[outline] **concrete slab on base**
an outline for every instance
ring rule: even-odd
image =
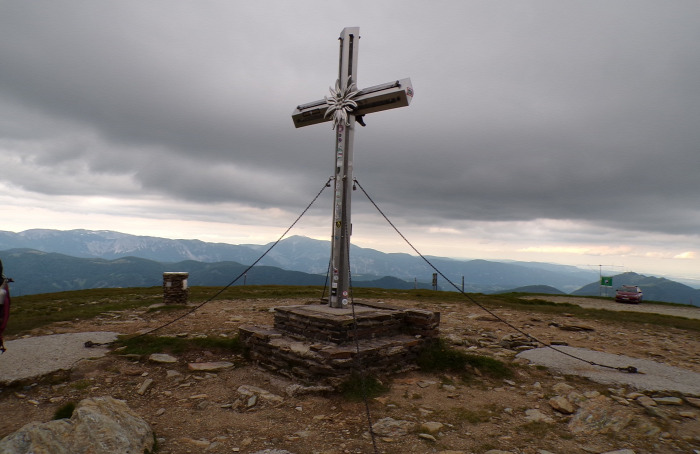
[[[0,385],[7,385],[17,381],[29,379],[62,370],[69,370],[79,361],[84,359],[101,357],[108,353],[109,349],[100,345],[90,348],[86,348],[85,343],[89,341],[96,344],[110,343],[117,339],[118,333],[112,332],[82,332],[22,338],[5,342],[8,351],[0,356]]]

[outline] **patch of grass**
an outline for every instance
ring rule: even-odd
[[[218,337],[186,338],[182,338],[167,336],[157,336],[146,335],[142,336],[128,337],[123,336],[118,339],[115,345],[121,348],[118,353],[123,354],[149,355],[153,353],[167,353],[178,354],[195,350],[209,350],[240,354],[244,353],[244,347],[238,336],[228,338]]]
[[[17,335],[55,322],[91,319],[105,313],[147,307],[153,304],[162,302],[162,286],[145,288],[93,289],[13,297],[12,315],[6,331],[6,335]],[[569,313],[579,318],[606,321],[613,323],[658,325],[700,332],[700,320],[646,313],[622,312],[582,308],[574,304],[549,302],[543,299],[527,300],[521,298],[529,294],[517,293],[494,295],[472,294],[466,295],[456,292],[425,290],[392,290],[373,288],[353,288],[353,297],[357,299],[375,299],[389,302],[393,299],[414,302],[416,307],[424,307],[428,304],[471,304],[470,298],[487,308],[526,311],[531,313],[554,314]],[[221,287],[190,287],[189,299],[193,303],[203,302],[217,294],[216,300],[235,300],[293,298],[305,298],[318,301],[323,291],[322,286],[261,286],[248,285],[229,287],[220,293]],[[152,309],[156,311],[176,311],[182,307],[178,305]]]
[[[85,379],[83,380],[79,380],[72,383],[70,385],[73,389],[80,390],[84,390],[91,386],[92,384],[93,383],[89,380]]]
[[[72,402],[68,402],[56,410],[53,416],[53,420],[66,419],[70,419],[76,407],[76,404]]]
[[[365,397],[369,399],[377,397],[388,392],[390,388],[375,377],[369,376],[362,376],[358,374],[354,374],[339,386],[339,390],[343,396],[345,398],[352,401],[362,401]]]
[[[506,365],[498,360],[485,356],[470,354],[454,348],[450,347],[446,341],[439,339],[439,341],[423,350],[417,360],[417,364],[423,372],[433,373],[436,372],[453,372],[461,374],[466,374],[466,366],[470,366],[477,369],[481,372],[494,378],[509,378],[513,375],[513,371]]]
[[[183,304],[169,304],[167,305],[157,305],[159,306],[149,308],[146,312],[147,313],[172,312],[182,311],[190,309],[187,305]]]
[[[421,370],[425,372],[463,372],[468,362],[467,354],[456,349],[450,347],[446,341],[440,339],[435,343],[427,347],[422,351],[417,359],[417,363]]]
[[[96,289],[21,296],[13,297],[11,317],[6,330],[6,334],[15,335],[56,322],[91,319],[103,313],[137,308],[151,305],[162,300],[162,287],[157,287],[147,288]]]
[[[686,330],[700,331],[700,320],[661,314],[586,308],[570,303],[554,303],[538,299],[532,300],[525,300],[520,297],[528,294],[513,293],[489,296],[486,305],[514,310],[526,310],[532,312],[557,315],[565,313],[570,314],[578,318],[622,324],[646,324],[678,328]],[[610,305],[619,304],[610,297]],[[587,297],[595,299],[601,299],[598,297]],[[651,303],[647,301],[645,305]]]
[[[514,375],[512,369],[504,363],[496,359],[486,356],[475,355],[467,354],[468,364],[493,378],[510,378]]]

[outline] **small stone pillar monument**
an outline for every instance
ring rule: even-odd
[[[163,272],[163,302],[166,304],[187,304],[189,292],[187,282],[189,274],[188,272]]]

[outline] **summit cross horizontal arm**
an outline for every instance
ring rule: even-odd
[[[353,99],[357,104],[357,108],[353,109],[350,114],[356,116],[402,107],[409,106],[413,96],[413,90],[410,78],[406,78],[397,81],[370,87],[359,91]],[[332,117],[326,116],[329,106],[325,98],[324,99],[300,105],[292,112],[292,118],[296,128],[331,121]]]

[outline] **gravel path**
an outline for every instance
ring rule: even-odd
[[[577,305],[584,308],[603,309],[613,311],[620,311],[650,313],[654,313],[696,319],[700,319],[700,307],[688,306],[672,306],[642,303],[643,304],[631,304],[617,303],[610,300],[586,298],[566,296],[530,296],[521,298],[528,300],[536,299],[554,302],[555,303],[568,303]]]
[[[598,366],[594,366],[566,355],[551,348],[539,348],[521,352],[517,356],[528,360],[535,364],[545,366],[562,374],[577,375],[586,377],[599,383],[621,385],[630,385],[640,390],[655,391],[671,391],[693,396],[700,396],[700,373],[693,372],[644,359],[633,358],[626,356],[593,351],[588,349],[557,345],[557,349],[585,360],[614,367],[625,367],[632,366],[637,368],[639,373],[629,373]]]
[[[109,332],[82,332],[84,333],[61,334],[17,339],[5,342],[7,350],[4,354],[0,355],[0,385],[6,385],[21,380],[37,377],[60,370],[69,370],[78,361],[88,358],[102,357],[108,352],[108,348],[100,347],[85,348],[85,342],[103,343],[115,341],[119,333]]]

